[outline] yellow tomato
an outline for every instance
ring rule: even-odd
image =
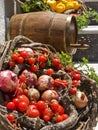
[[[77,2],[79,1],[73,1],[75,11],[76,10],[82,5]]]
[[[73,2],[67,2],[66,9],[73,9],[74,7],[74,6]]]
[[[65,5],[61,2],[60,2],[56,5],[55,10],[56,12],[61,13],[65,11]]]
[[[61,2],[66,5],[66,3],[69,1],[67,0],[58,0]]]
[[[48,4],[51,8],[52,9],[54,10],[57,3],[56,0],[47,0],[47,6]]]

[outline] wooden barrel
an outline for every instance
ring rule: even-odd
[[[57,51],[62,51],[67,52],[71,54],[73,54],[75,50],[75,49],[70,47],[70,44],[75,44],[77,40],[77,29],[76,20],[74,16],[62,14],[52,12],[42,11],[40,12],[36,12],[20,14],[17,14],[11,17],[9,24],[8,35],[8,40],[12,39],[16,36],[19,35],[23,35],[29,38],[35,42],[40,42],[46,44],[50,44],[54,47],[55,47]]]

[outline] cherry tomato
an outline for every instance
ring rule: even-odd
[[[76,69],[75,69],[72,71],[76,74],[80,74],[80,71]]]
[[[64,114],[64,109],[60,104],[57,109],[57,110],[54,111],[61,115],[62,114]]]
[[[73,79],[76,80],[80,80],[80,74],[77,74],[77,73],[73,75]]]
[[[57,70],[61,70],[63,66],[61,65],[63,64],[58,64],[60,65],[56,66]]]
[[[14,67],[15,66],[15,62],[14,61],[10,61],[9,63],[10,67]]]
[[[31,67],[30,65],[30,70],[35,73],[35,71],[36,73],[38,69],[37,65],[32,65]]]
[[[18,106],[18,110],[21,112],[25,112],[27,110],[28,104],[27,106],[26,102],[19,102]]]
[[[55,118],[56,123],[57,122],[59,122],[63,121],[63,119],[62,115],[57,115]]]
[[[42,111],[42,115],[45,116],[43,115],[47,115],[51,117],[52,115],[52,110],[48,107],[46,108]]]
[[[14,53],[11,55],[11,59],[15,61],[16,61],[19,55],[17,53]]]
[[[15,121],[15,117],[14,114],[9,113],[8,115],[7,113],[7,118],[10,122],[14,122]]]
[[[15,95],[17,96],[23,94],[23,89],[21,87],[17,86],[16,88]]]
[[[25,102],[28,106],[29,104],[29,98],[25,95],[21,94],[23,95],[19,95],[18,98],[20,101],[21,102]]]
[[[22,64],[24,62],[24,58],[20,56],[17,58],[17,63],[20,64]]]
[[[61,79],[57,78],[54,80],[54,85],[56,86],[60,86],[61,82]]]
[[[15,110],[16,108],[15,103],[11,101],[9,102],[8,102],[6,106],[7,108],[7,109],[11,110]]]
[[[70,116],[67,114],[63,114],[61,115],[63,119],[64,120],[65,120]]]
[[[35,59],[33,57],[29,57],[27,60],[28,64],[32,65],[33,64],[35,63]]]
[[[68,73],[73,71],[73,67],[70,65],[66,65],[65,69],[66,73],[67,71]]]
[[[59,66],[60,62],[60,60],[56,58],[52,60],[52,64],[55,66]]]
[[[70,90],[69,91],[71,95],[75,95],[77,91],[77,89],[75,88],[70,88]]]
[[[45,63],[47,61],[47,57],[43,55],[39,55],[37,60],[38,62]]]
[[[39,67],[43,69],[45,68],[45,63],[39,63]]]
[[[77,80],[72,80],[72,86],[77,87],[79,86],[79,81]]]
[[[34,105],[29,105],[27,109],[27,113],[26,111],[27,115],[27,116],[35,118],[35,117],[39,117],[40,115],[40,113],[38,109],[34,108]]]
[[[38,110],[40,111],[44,110],[47,106],[45,102],[41,100],[39,100],[36,105],[37,105]]]
[[[52,118],[48,115],[44,115],[43,118],[43,120],[47,122],[48,121]]]
[[[54,70],[51,68],[50,68],[46,70],[46,74],[50,76],[54,74]]]
[[[19,98],[15,97],[17,98],[15,98],[12,100],[14,103],[17,108],[20,101]]]
[[[27,96],[28,94],[28,89],[24,88],[26,89],[23,89],[23,94]]]
[[[23,50],[25,51],[21,51],[20,54],[20,56],[24,58],[24,59],[27,58],[28,54],[27,51]]]
[[[62,84],[63,82],[65,86],[68,86],[69,83],[68,80],[62,80]]]
[[[26,76],[23,74],[22,73],[19,77],[20,84],[21,83],[26,81]]]
[[[51,105],[51,109],[55,112],[59,106],[59,103],[56,101],[53,102],[49,105]]]

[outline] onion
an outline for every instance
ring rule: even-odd
[[[2,90],[2,91],[7,93],[15,91],[17,86],[19,85],[19,81],[17,75],[13,72],[9,70],[3,70],[5,71],[1,71],[0,74],[0,90]]]
[[[38,90],[43,91],[47,89],[52,89],[53,88],[54,80],[51,76],[45,75],[41,75],[38,79],[37,86]]]
[[[26,78],[26,85],[28,85],[30,87],[34,85],[36,85],[37,81],[37,75],[34,73],[25,69],[22,73]]]
[[[36,101],[40,98],[40,94],[38,90],[34,88],[30,88],[28,91],[28,95],[31,101]]]
[[[49,103],[54,100],[58,100],[59,98],[59,97],[58,93],[54,90],[47,90],[43,92],[41,96],[41,99],[44,100],[44,101]]]
[[[78,90],[76,94],[73,98],[73,100],[77,108],[83,108],[87,105],[88,99],[84,92],[79,91]]]
[[[33,56],[34,54],[33,50],[30,48],[18,48],[17,52],[18,50],[18,52],[25,51],[28,53],[28,56]]]

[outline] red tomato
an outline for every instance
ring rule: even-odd
[[[39,100],[36,105],[37,105],[38,110],[40,111],[44,110],[47,106],[45,102],[40,100]]]
[[[24,88],[26,89],[23,89],[23,94],[27,96],[28,94],[28,89]]]
[[[19,102],[18,106],[18,110],[21,112],[25,112],[27,110],[28,104],[27,106],[26,102],[22,102],[24,101],[20,102]]]
[[[55,118],[56,122],[60,122],[64,120],[63,119],[62,115],[57,115]]]
[[[53,102],[49,105],[51,105],[51,109],[55,112],[59,106],[59,103],[56,101]]]
[[[48,115],[44,115],[43,118],[43,120],[47,122],[48,121],[52,118]]]
[[[35,71],[36,73],[38,69],[37,65],[32,65],[31,67],[30,65],[30,70],[35,73]]]
[[[72,71],[76,74],[80,74],[80,71],[76,69],[75,69]]]
[[[13,114],[9,113],[8,115],[7,113],[7,118],[10,122],[14,122],[15,120],[15,116]]]
[[[68,86],[69,83],[68,80],[62,80],[62,84],[63,82],[65,86]]]
[[[15,61],[16,61],[19,55],[17,53],[14,53],[11,55],[11,59]]]
[[[69,91],[71,95],[75,95],[77,91],[77,89],[75,88],[70,88],[70,90]]]
[[[20,54],[20,56],[24,58],[24,59],[27,58],[28,54],[27,51],[23,50],[25,51],[21,51]]]
[[[59,66],[60,62],[60,60],[55,58],[55,59],[52,60],[52,64],[55,66]]]
[[[47,61],[47,57],[43,55],[39,55],[37,60],[38,62],[45,63]]]
[[[29,104],[29,98],[25,95],[19,95],[18,98],[20,101],[21,102],[25,102],[28,106]]]
[[[57,109],[56,111],[55,109],[55,112],[61,115],[64,114],[64,109],[60,104]]]
[[[54,74],[54,70],[51,68],[50,68],[46,70],[46,74],[50,76]]]
[[[61,82],[61,79],[57,78],[54,80],[54,85],[56,86],[60,86]]]
[[[10,67],[14,67],[15,66],[15,62],[11,61],[9,63]]]
[[[22,82],[24,82],[26,81],[26,76],[23,74],[22,73],[19,77],[20,84]]]
[[[9,102],[8,102],[6,106],[7,108],[7,109],[11,110],[15,110],[16,108],[15,103],[11,101]]]
[[[66,64],[65,71],[69,73],[73,71],[73,67],[69,65],[67,65]]]
[[[51,117],[52,115],[52,110],[48,107],[43,110],[45,111],[42,111],[42,115],[45,116],[43,115],[47,115]]]
[[[20,102],[19,98],[15,98],[11,101],[13,101],[16,107],[18,107],[19,102]]]
[[[63,119],[64,120],[65,120],[70,116],[67,114],[63,114],[61,115]]]
[[[20,64],[22,64],[24,62],[24,58],[20,56],[17,58],[17,63]]]
[[[29,57],[27,60],[28,64],[32,65],[33,64],[35,63],[35,59],[33,57]]]
[[[72,80],[72,86],[77,87],[79,86],[79,81],[77,80]]]
[[[76,74],[78,73],[74,74],[73,75],[73,79],[76,80],[80,80],[80,74]]]
[[[29,105],[27,109],[27,116],[32,117],[33,118],[41,116],[40,115],[40,113],[38,109],[34,108],[34,105]]]
[[[57,70],[61,70],[63,66],[61,65],[63,64],[58,64],[60,65],[56,66]]]
[[[45,63],[39,63],[39,67],[43,69],[45,68]]]

